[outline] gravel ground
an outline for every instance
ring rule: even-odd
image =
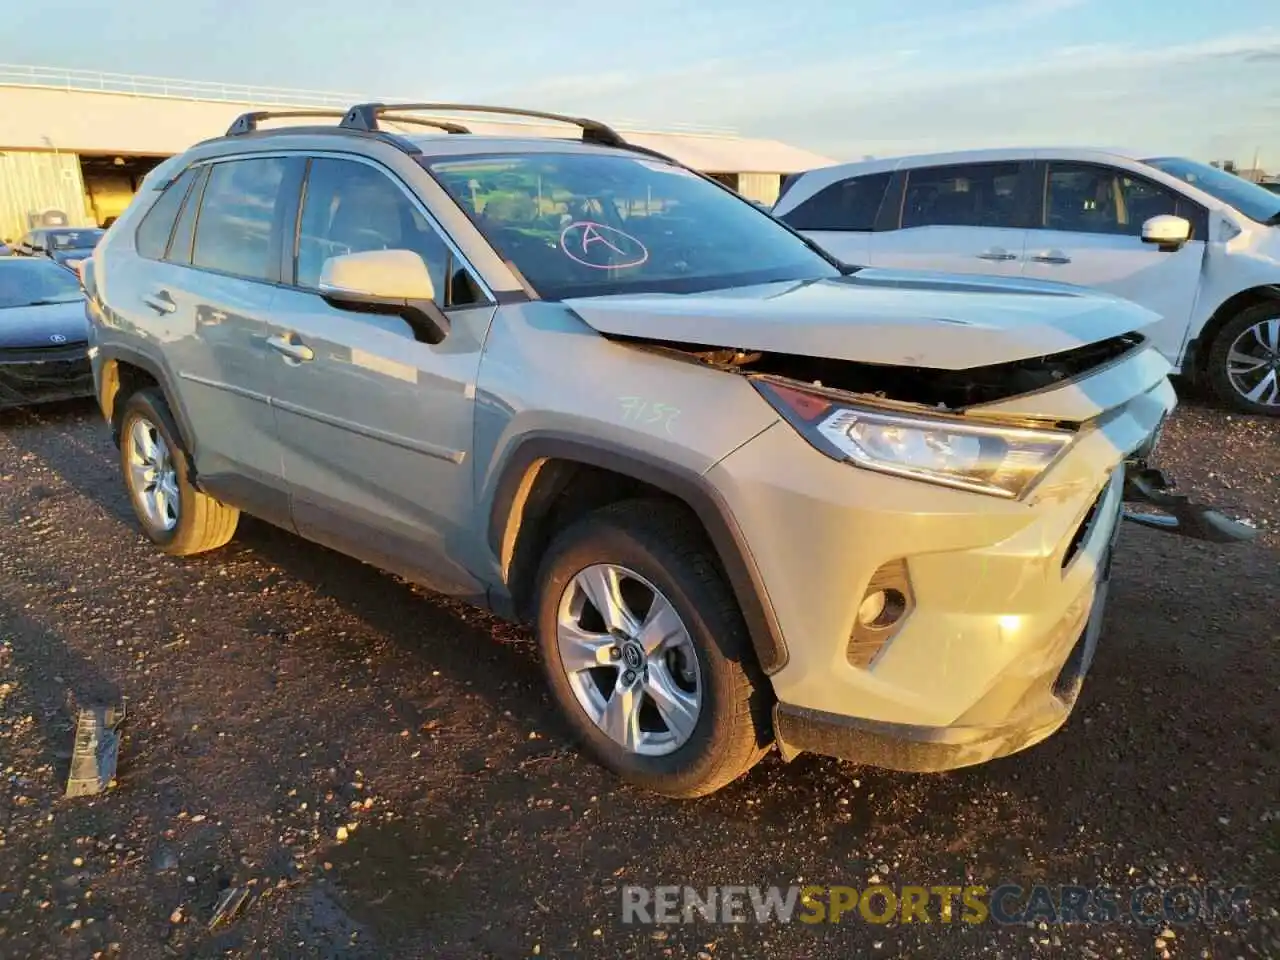
[[[1168,428],[1161,461],[1203,498],[1253,520],[1264,532],[1257,544],[1225,550],[1131,527],[1122,536],[1104,639],[1078,708],[1064,731],[1027,753],[954,774],[911,777],[806,756],[787,766],[771,755],[748,778],[701,802],[671,803],[623,786],[575,753],[543,692],[529,634],[252,520],[225,550],[186,561],[163,557],[143,542],[128,506],[107,432],[88,404],[0,415],[0,772],[0,955],[7,957],[779,957],[1280,957],[1280,727],[1280,601],[1280,424],[1187,404]],[[873,925],[848,917],[839,925],[622,925],[622,884],[867,884],[874,874],[888,884],[1110,884],[1125,892],[1144,882],[1245,885],[1254,891],[1250,923],[1148,929],[1138,926]],[[129,709],[116,786],[100,796],[63,800],[76,704],[124,695]],[[253,897],[237,921],[207,929],[220,890],[248,884]]]

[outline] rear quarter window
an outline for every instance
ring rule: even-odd
[[[872,231],[892,173],[887,172],[848,178],[829,185],[778,218],[796,230],[833,231]]]
[[[135,244],[138,254],[148,259],[159,260],[164,258],[176,219],[197,171],[193,168],[186,171],[166,188],[140,221],[135,234]]]

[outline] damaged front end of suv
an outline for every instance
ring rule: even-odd
[[[1059,728],[1071,711],[1098,640],[1121,517],[1185,536],[1218,542],[1252,540],[1255,530],[1171,492],[1172,482],[1147,462],[1175,400],[1167,363],[1142,335],[1155,316],[1124,301],[1072,287],[864,269],[844,278],[674,298],[650,296],[581,299],[570,306],[590,326],[614,341],[746,379],[779,416],[779,423],[716,464],[706,476],[726,497],[753,548],[786,634],[786,650],[770,673],[777,694],[773,731],[786,758],[809,750],[900,770],[940,770],[977,763],[1028,747]],[[1124,513],[1125,501],[1165,513]]]

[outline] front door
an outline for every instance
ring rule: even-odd
[[[381,168],[359,160],[321,157],[310,160],[298,233],[294,286],[279,290],[273,308],[272,348],[277,369],[275,404],[284,469],[290,491],[294,523],[300,533],[448,593],[479,598],[485,589],[455,558],[466,543],[474,504],[471,456],[475,384],[485,337],[494,309],[415,200]],[[400,319],[332,308],[315,292],[323,263],[329,256],[376,249],[410,249],[427,263],[441,304],[449,313],[452,330],[442,343],[432,346],[415,340],[408,325]]]
[[[1023,276],[1098,288],[1133,301],[1161,315],[1162,320],[1147,332],[1153,344],[1177,367],[1198,288],[1206,245],[1207,217],[1202,208],[1165,187],[1116,168],[1089,164],[1052,162],[1047,166],[1042,227],[1028,232]],[[1140,239],[1143,222],[1161,214],[1180,215],[1193,223],[1192,240],[1175,251],[1165,251]]]
[[[898,229],[870,232],[869,260],[872,266],[1010,277],[1020,275],[1026,231],[1020,217],[1019,178],[1024,165],[1017,161],[949,165],[909,170]]]

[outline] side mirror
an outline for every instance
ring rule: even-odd
[[[450,321],[435,301],[434,285],[423,259],[410,250],[394,249],[369,251],[338,256],[324,261],[317,290],[325,301],[336,308],[358,312],[401,316],[410,327],[417,341],[430,344],[440,343],[449,333]]]
[[[1172,215],[1159,215],[1149,219],[1143,223],[1141,237],[1144,242],[1156,244],[1161,251],[1170,252],[1179,249],[1190,239],[1192,226],[1187,219]]]

